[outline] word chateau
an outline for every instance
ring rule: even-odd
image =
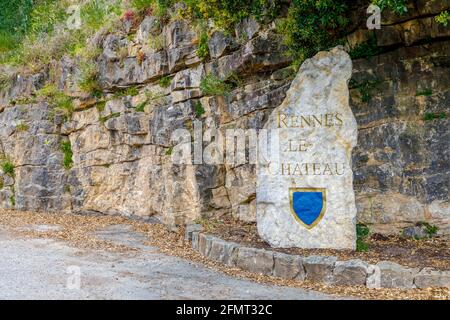
[[[344,175],[345,171],[345,163],[283,163],[272,162],[267,165],[267,173],[272,175],[291,176],[317,176],[324,175],[333,176],[335,175],[340,176]]]

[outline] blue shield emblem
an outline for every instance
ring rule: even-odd
[[[289,188],[290,196],[290,206],[291,212],[294,216],[297,221],[304,226],[309,229],[311,229],[319,223],[323,216],[326,210],[326,190],[319,188]]]

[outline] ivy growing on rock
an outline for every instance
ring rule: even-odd
[[[387,8],[396,14],[401,15],[405,14],[408,10],[405,0],[373,0],[372,3],[378,6],[383,10]]]
[[[290,54],[298,64],[315,54],[317,52],[332,47],[344,32],[345,28],[349,24],[348,15],[348,6],[346,1],[322,0],[323,1],[305,0],[293,0],[287,18],[283,19],[278,25],[278,29],[280,33],[285,35],[285,42],[289,49]]]

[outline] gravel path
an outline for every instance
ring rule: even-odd
[[[64,243],[51,240],[21,238],[4,229],[0,229],[0,299],[329,299],[333,297],[321,293],[293,288],[264,285],[245,280],[236,279],[208,269],[200,265],[178,258],[161,254],[154,248],[143,245],[143,236],[129,230],[127,226],[117,225],[97,233],[99,237],[141,249],[140,251],[122,252],[111,252],[73,248]],[[52,228],[52,226],[33,226],[36,230]]]

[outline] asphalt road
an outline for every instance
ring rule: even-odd
[[[114,226],[97,234],[101,237],[140,248],[140,252],[128,252],[124,253],[82,249],[69,246],[65,243],[51,240],[21,238],[4,229],[0,229],[0,299],[329,299],[333,297],[321,293],[294,288],[265,285],[245,280],[237,279],[209,269],[186,260],[158,253],[156,249],[142,244],[142,236],[119,226]],[[46,228],[46,226],[37,226],[36,228]]]

